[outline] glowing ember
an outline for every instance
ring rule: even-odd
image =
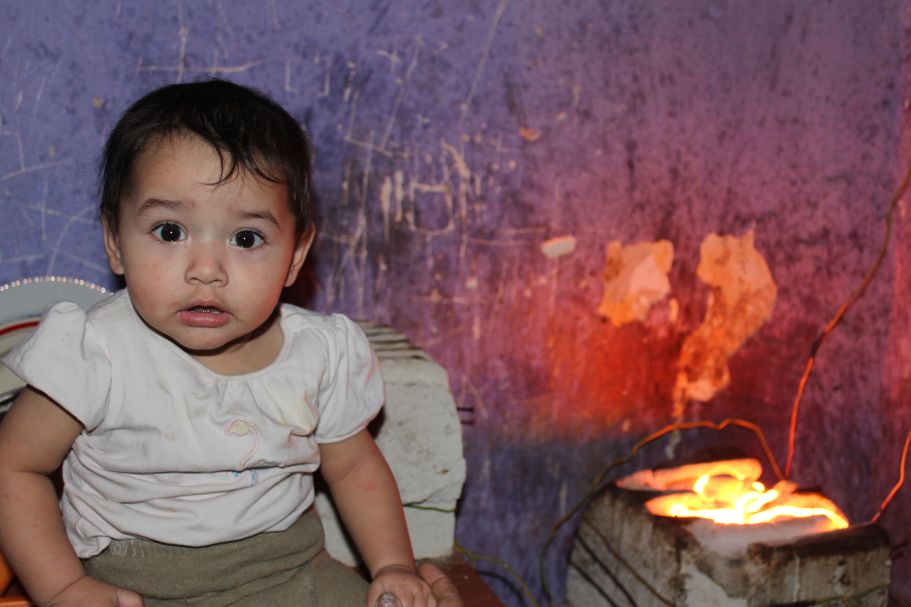
[[[617,483],[625,489],[686,491],[664,495],[650,500],[645,505],[652,514],[672,517],[705,518],[723,525],[743,525],[769,523],[798,518],[824,517],[819,532],[849,527],[847,518],[832,501],[817,493],[798,493],[796,485],[789,481],[780,481],[769,491],[758,480],[762,470],[759,462],[751,459],[689,465],[674,469],[638,472]]]

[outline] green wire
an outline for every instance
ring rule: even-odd
[[[432,511],[444,513],[453,513],[457,512],[455,508],[447,509],[442,508],[433,506],[427,506],[416,502],[412,503],[403,504],[403,507],[408,508],[416,509],[417,510]]]
[[[455,549],[471,560],[478,560],[493,563],[505,569],[520,586],[530,604],[534,607],[539,607],[539,605],[533,596],[529,588],[520,575],[507,563],[500,559],[471,552],[456,542]]]

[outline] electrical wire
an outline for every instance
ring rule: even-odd
[[[624,596],[632,607],[638,607],[633,597],[617,576],[587,543],[580,533],[577,537],[579,544],[588,555],[590,559],[594,561],[602,571],[611,581]],[[583,574],[587,581],[595,587],[601,595],[607,597],[607,593],[595,581],[590,575]],[[576,563],[577,570],[581,573],[583,569]],[[609,599],[612,604],[615,604],[613,600]]]
[[[620,564],[624,566],[634,578],[642,584],[650,594],[651,594],[661,603],[670,607],[674,607],[673,602],[660,594],[635,568],[612,546],[602,531],[595,526],[588,523],[584,523],[601,540],[602,544]]]
[[[478,560],[495,564],[506,570],[514,580],[520,586],[528,601],[533,607],[540,607],[532,594],[528,586],[523,579],[509,564],[502,560],[497,558],[471,552],[457,542],[454,545],[455,549],[470,560]]]
[[[597,593],[607,602],[609,603],[610,607],[620,607],[604,589],[600,586],[598,584],[584,568],[570,559],[569,566],[576,570],[579,575],[594,588]]]
[[[403,504],[403,508],[409,508],[417,510],[440,512],[441,513],[447,513],[447,514],[456,512],[456,508],[445,508],[425,505],[419,502],[414,502],[410,503]]]
[[[539,607],[535,601],[527,585],[521,577],[509,564],[504,561],[494,557],[474,553],[469,551],[459,544],[455,543],[455,549],[471,560],[480,560],[496,564],[506,569],[509,573],[520,586],[531,603],[535,607]],[[404,508],[410,508],[418,510],[431,511],[446,513],[456,513],[456,508],[448,509],[423,505],[419,503],[408,503],[403,505]]]
[[[810,353],[793,402],[789,430],[788,449],[784,477],[790,479],[793,459],[795,450],[797,422],[801,404],[809,378],[815,365],[816,357],[820,347],[827,336],[835,329],[847,312],[863,295],[877,273],[886,255],[891,236],[894,214],[900,200],[906,191],[911,181],[911,166],[909,166],[898,188],[893,195],[885,221],[885,232],[882,244],[874,263],[861,283],[841,305],[816,339],[811,344]]]
[[[905,473],[906,465],[909,449],[911,445],[911,431],[906,436],[900,460],[899,479],[882,503],[879,509],[870,521],[872,523],[876,523],[905,482]]]

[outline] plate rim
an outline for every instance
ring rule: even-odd
[[[92,289],[104,294],[110,293],[109,289],[90,281],[77,278],[59,275],[45,275],[14,280],[0,285],[0,293],[16,288],[34,284],[47,283],[57,283],[74,285],[87,288]]]
[[[113,292],[100,285],[84,279],[60,275],[47,275],[22,278],[0,285],[0,327],[4,327],[34,318],[40,318],[50,304],[60,301],[93,302],[108,296]]]

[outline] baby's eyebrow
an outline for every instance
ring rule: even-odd
[[[179,200],[174,200],[153,198],[149,198],[142,202],[137,209],[137,215],[141,216],[154,210],[158,209],[177,210],[191,206]],[[276,227],[280,227],[279,221],[273,213],[267,209],[255,210],[239,211],[236,216],[241,220],[261,220],[272,224]]]
[[[156,209],[164,208],[163,209],[175,210],[185,207],[185,204],[179,201],[153,198],[151,198],[144,201],[137,210],[137,215],[142,215]]]
[[[254,220],[256,219],[263,220],[272,224],[276,227],[280,227],[278,220],[272,212],[266,209],[262,210],[250,211],[244,211],[239,213],[239,218],[246,220]]]

